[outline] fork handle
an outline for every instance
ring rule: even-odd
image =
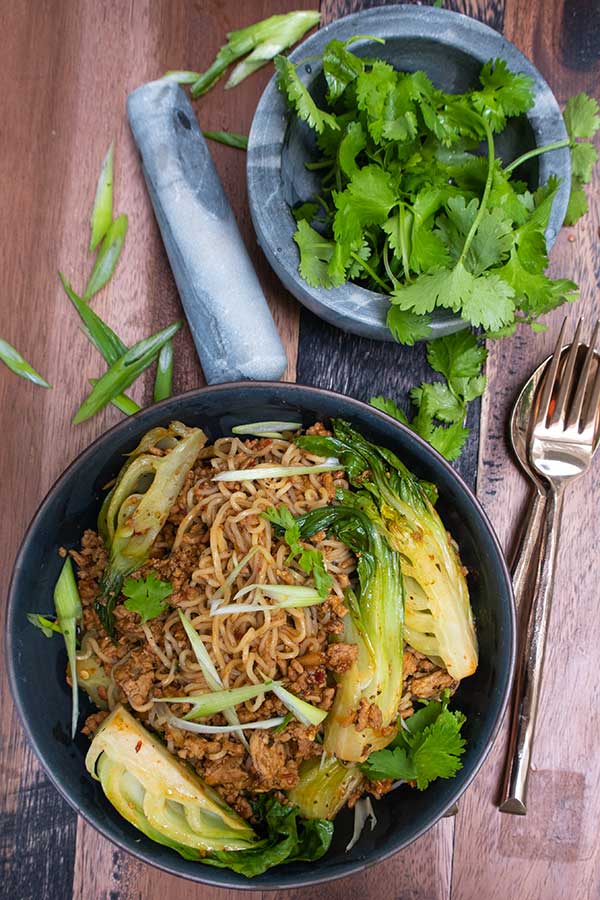
[[[543,532],[535,588],[530,610],[523,630],[513,693],[513,703],[508,748],[501,794],[500,811],[520,815],[526,815],[527,785],[530,767],[537,710],[539,701],[547,630],[552,598],[554,575],[563,501],[563,490],[550,489],[546,497]],[[522,601],[527,581],[522,571],[519,583]],[[540,497],[540,506],[545,505]]]

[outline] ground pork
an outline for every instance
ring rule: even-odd
[[[84,725],[80,731],[91,739],[101,724],[107,717],[109,715],[108,711],[103,710],[92,714],[86,718]]]
[[[132,651],[122,664],[113,669],[113,678],[130,703],[135,707],[145,704],[149,698],[154,681],[155,658],[153,654],[144,647],[140,646]]]
[[[343,673],[351,669],[358,656],[358,645],[340,642],[330,644],[326,652],[326,664],[328,669],[337,673]]]

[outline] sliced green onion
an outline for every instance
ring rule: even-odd
[[[182,321],[178,321],[157,333],[136,343],[117,360],[98,381],[73,418],[73,423],[77,424],[86,420],[106,406],[115,397],[123,392],[153,361],[161,348],[181,327]]]
[[[221,482],[239,482],[264,479],[271,479],[336,471],[344,468],[338,459],[330,458],[322,464],[298,466],[262,466],[240,470],[225,470],[212,477],[212,481]]]
[[[263,33],[257,36],[258,40],[254,50],[242,61],[235,66],[224,88],[229,89],[239,85],[243,80],[269,62],[279,53],[287,49],[302,38],[307,31],[320,21],[320,12],[310,10],[300,10],[283,15],[275,16],[261,24],[265,26]]]
[[[168,340],[162,347],[158,357],[153,396],[154,402],[158,402],[171,396],[172,389],[173,367],[173,345],[172,340]]]
[[[91,220],[91,227],[90,252],[94,250],[110,228],[113,220],[113,160],[114,148],[112,142],[103,161],[97,185]]]
[[[193,84],[201,77],[201,73],[199,73],[187,70],[169,70],[162,76],[161,80],[187,85],[188,84]]]
[[[309,606],[323,602],[323,599],[315,588],[309,586],[291,585],[275,585],[254,583],[246,586],[237,592],[233,598],[234,601],[246,595],[255,590],[260,590],[268,597],[280,602],[277,605],[283,608],[296,606],[301,607]]]
[[[93,311],[91,307],[76,294],[64,276],[59,271],[59,276],[65,291],[82,320],[84,333],[100,353],[109,366],[116,362],[127,351],[127,347],[113,330]],[[128,415],[132,415],[140,410],[140,406],[133,400],[126,395],[122,394],[113,398],[112,402],[121,411]],[[89,379],[93,387],[97,383],[97,379]]]
[[[250,74],[268,62],[276,55],[301,39],[306,32],[320,21],[320,12],[300,10],[285,14],[274,15],[244,28],[228,33],[228,43],[220,48],[213,62],[205,72],[201,73],[191,89],[191,95],[195,98],[208,91],[222,75],[230,64],[250,53],[248,59],[234,69],[226,85],[227,88],[234,87]]]
[[[87,337],[95,346],[109,365],[113,364],[127,351],[127,347],[113,330],[76,294],[63,274],[58,272],[61,282],[66,293],[82,320]]]
[[[54,600],[58,623],[64,638],[69,664],[72,687],[72,707],[71,738],[75,737],[79,712],[79,705],[76,660],[76,635],[77,623],[82,615],[82,610],[71,559],[67,556],[54,590]]]
[[[262,684],[252,684],[232,689],[228,689],[202,694],[161,698],[155,702],[180,703],[189,703],[193,705],[193,709],[184,716],[185,721],[209,717],[271,691],[275,682],[269,681]]]
[[[112,222],[105,236],[101,247],[96,258],[92,271],[83,295],[83,299],[88,301],[105,286],[113,274],[121,253],[128,227],[128,215],[122,214]]]
[[[215,141],[235,149],[247,150],[248,146],[248,136],[242,134],[224,131],[202,131],[205,138]]]
[[[30,623],[42,631],[47,638],[51,638],[54,633],[62,634],[62,630],[57,622],[46,617],[38,613],[28,613],[27,618]]]
[[[273,729],[273,733],[276,734],[281,733],[293,719],[295,717],[289,712],[285,715],[282,724]]]
[[[211,599],[211,605],[216,605],[221,599],[228,592],[238,576],[246,565],[256,554],[260,549],[259,545],[254,545],[229,574],[222,585],[216,590]]]
[[[302,423],[293,422],[271,421],[259,422],[234,426],[231,430],[233,434],[240,435],[253,435],[269,437],[282,437],[282,432],[289,431],[296,431],[302,427]]]
[[[141,407],[131,398],[124,394],[119,394],[111,400],[112,404],[120,411],[127,415],[133,415],[140,411]],[[98,380],[98,379],[93,378],[89,380],[90,385],[95,386]]]
[[[272,683],[271,690],[293,715],[303,724],[317,726],[327,717],[328,713],[299,698],[289,691],[281,686],[277,681]]]
[[[189,721],[175,717],[169,717],[169,724],[174,727],[197,734],[221,734],[234,733],[238,730],[236,726],[213,726]],[[242,727],[246,730],[265,730],[275,728],[283,724],[286,719],[282,716],[260,721],[244,723]]]
[[[35,384],[47,388],[52,387],[21,355],[11,344],[0,338],[0,358],[12,372],[30,381]]]
[[[180,619],[206,682],[211,690],[216,692],[223,690],[223,683],[209,654],[202,640],[183,611],[179,610]],[[231,726],[237,726],[235,732],[244,747],[248,750],[248,743],[240,726],[240,722],[234,707],[229,707],[223,710],[223,715]]]
[[[218,606],[211,609],[210,616],[235,615],[245,613],[264,612],[277,609],[277,606],[270,605],[270,606],[263,605],[256,603],[242,603],[240,604],[230,604],[223,606]]]

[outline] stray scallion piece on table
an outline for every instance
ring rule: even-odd
[[[91,233],[89,251],[93,252],[109,230],[113,220],[113,179],[114,143],[111,144],[103,161],[97,185],[91,220]]]
[[[29,381],[39,386],[47,388],[51,388],[51,386],[23,357],[13,346],[6,341],[0,338],[0,359],[12,372]]]
[[[222,46],[210,67],[203,73],[181,70],[169,70],[163,77],[168,80],[191,86],[192,97],[196,98],[207,92],[222,76],[230,65],[244,57],[246,58],[235,66],[224,87],[229,88],[237,86],[247,77],[272,60],[278,54],[289,48],[302,39],[304,35],[320,21],[320,12],[300,10],[281,15],[275,15],[246,27],[227,34],[228,43]]]
[[[173,366],[173,343],[170,339],[162,347],[158,355],[154,386],[154,393],[153,398],[156,403],[170,397],[172,392]]]
[[[82,298],[88,301],[106,285],[113,275],[122,251],[128,227],[128,215],[122,214],[111,223],[104,237],[95,261]]]
[[[204,130],[203,134],[205,138],[209,139],[233,148],[243,150],[247,150],[248,146],[248,136],[241,134],[225,131],[210,131]]]
[[[178,321],[153,335],[138,342],[130,347],[123,355],[118,358],[98,380],[76,413],[73,419],[74,424],[81,423],[102,409],[136,380],[139,375],[155,361],[163,345],[172,338],[181,327],[182,323]]]
[[[75,726],[79,685],[99,710],[87,718],[83,732],[93,736],[85,764],[117,811],[146,836],[201,864],[226,867],[250,877],[294,859],[318,860],[330,846],[336,816],[349,801],[356,811],[350,851],[369,821],[374,828],[378,817],[367,794],[382,795],[402,784],[423,790],[439,778],[452,778],[462,766],[464,714],[449,708],[450,696],[477,665],[477,646],[465,575],[455,546],[434,509],[435,487],[417,480],[387,448],[372,444],[346,422],[335,420],[304,432],[294,423],[266,422],[240,426],[249,432],[289,424],[276,439],[226,435],[207,447],[204,432],[175,421],[149,430],[129,453],[99,512],[97,533],[86,531],[80,552],[72,551],[81,585],[81,604],[70,557],[65,563],[55,590],[57,620],[31,613],[28,620],[47,635],[61,630],[68,650]],[[215,481],[215,474],[236,472],[236,483]],[[217,758],[196,752],[208,743],[219,749]],[[459,375],[449,362],[439,367],[450,379]],[[418,701],[428,682],[427,700]]]

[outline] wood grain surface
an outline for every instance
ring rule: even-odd
[[[0,369],[0,422],[3,438],[0,508],[4,511],[0,561],[3,599],[14,554],[38,502],[69,461],[93,439],[122,416],[112,407],[76,429],[69,422],[85,393],[85,380],[104,369],[82,334],[56,278],[59,268],[81,289],[92,264],[86,252],[89,210],[100,162],[111,139],[116,141],[115,209],[131,217],[125,254],[116,276],[94,306],[129,344],[180,315],[176,292],[140,172],[123,108],[128,91],[170,68],[203,68],[221,44],[225,32],[286,8],[313,8],[313,0],[128,0],[21,0],[0,0],[0,28],[4,86],[0,124],[0,261],[4,292],[0,310],[0,335],[15,345],[55,387],[45,392]],[[600,470],[598,466],[567,494],[528,816],[520,819],[499,814],[495,805],[503,754],[504,734],[460,804],[457,818],[446,819],[405,851],[360,875],[327,886],[287,893],[289,900],[473,900],[563,900],[600,898],[600,850],[596,834],[600,810],[600,720],[596,690],[600,623],[598,612]],[[188,884],[140,863],[105,840],[70,810],[46,779],[17,724],[3,671],[0,681],[0,896],[13,900],[259,900],[260,892],[227,892]],[[255,244],[246,201],[243,153],[218,145],[213,155],[288,350],[288,379],[335,388],[365,399],[375,393],[401,394],[425,372],[423,353],[346,336],[302,311],[277,282]],[[489,387],[481,407],[472,410],[474,434],[459,467],[476,489],[507,550],[523,517],[528,487],[507,450],[506,427],[510,407],[523,380],[551,348],[564,311],[548,316],[549,333],[535,336],[525,332],[491,346],[488,367]],[[561,101],[581,90],[600,95],[600,2],[593,0],[462,0],[444,5],[472,15],[503,32],[535,62]],[[573,322],[582,312],[590,324],[598,315],[600,182],[595,176],[590,215],[574,229],[563,231],[552,254],[552,274],[574,278],[581,285],[582,301],[568,311]],[[218,87],[196,106],[202,127],[247,132],[259,94],[270,74],[265,69],[230,93]],[[188,332],[176,336],[176,393],[204,383]],[[371,4],[358,0],[323,0],[324,21]],[[130,391],[140,403],[150,403],[152,386],[149,372]]]

